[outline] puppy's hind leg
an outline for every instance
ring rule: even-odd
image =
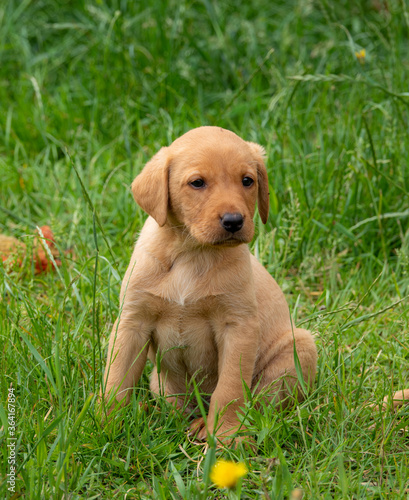
[[[305,396],[302,386],[299,381],[299,375],[297,375],[296,360],[294,350],[294,341],[299,364],[304,382],[303,386],[307,389],[312,386],[316,375],[317,357],[317,352],[315,343],[313,337],[309,331],[296,328],[281,337],[279,342],[271,347],[263,357],[260,366],[256,367],[260,370],[253,379],[252,387],[256,389],[256,393],[260,393],[278,407],[285,408],[289,403],[293,394],[300,402]]]

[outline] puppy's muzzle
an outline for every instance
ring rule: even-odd
[[[244,219],[242,215],[239,213],[226,213],[221,217],[220,222],[221,226],[227,231],[233,234],[238,231],[242,228],[244,223]]]

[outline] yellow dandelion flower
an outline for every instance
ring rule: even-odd
[[[231,461],[219,460],[213,467],[210,474],[210,478],[213,483],[219,488],[233,488],[237,483],[239,479],[245,475],[248,471],[246,467],[243,463],[236,463]]]
[[[366,51],[367,50],[363,49],[355,53],[355,55],[359,62],[363,63],[364,61],[365,63]]]

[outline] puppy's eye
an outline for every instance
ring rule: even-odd
[[[189,183],[193,188],[198,189],[205,187],[205,183],[204,180],[199,178]]]
[[[248,187],[249,187],[254,184],[254,182],[252,178],[248,177],[244,177],[242,181],[243,186]]]

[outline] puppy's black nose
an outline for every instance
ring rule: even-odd
[[[234,233],[240,230],[243,226],[243,224],[244,220],[242,215],[238,213],[225,213],[221,218],[220,222],[223,228],[229,232]]]

